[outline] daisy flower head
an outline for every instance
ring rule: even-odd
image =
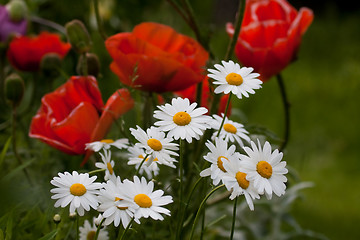
[[[248,154],[246,155],[241,155],[242,162],[242,166],[244,171],[247,175],[247,179],[254,182],[254,187],[258,190],[259,194],[265,194],[268,199],[271,199],[273,191],[277,196],[281,196],[285,193],[286,185],[284,184],[287,180],[285,175],[288,171],[286,168],[286,162],[282,160],[283,154],[277,148],[272,152],[270,143],[266,141],[262,149],[261,145],[258,139],[258,146],[251,140],[251,147],[244,147],[244,151]]]
[[[138,146],[128,147],[129,154],[129,158],[128,165],[134,165],[138,169],[143,160],[146,155],[144,150]],[[147,165],[147,162],[149,162],[149,157],[145,160],[145,164],[142,164],[141,168],[140,168],[139,172],[141,175],[145,171],[150,180],[153,176],[157,176],[159,172],[158,161],[157,157],[152,161],[150,165]],[[176,166],[171,162],[169,162],[168,166],[175,168]]]
[[[159,163],[167,165],[171,165],[172,163],[176,161],[172,156],[178,156],[178,153],[174,152],[178,149],[178,143],[172,143],[173,139],[165,136],[165,133],[157,128],[153,127],[148,128],[146,132],[138,126],[136,126],[138,129],[130,128],[131,134],[140,142],[135,144],[137,146],[141,148],[145,149],[146,155],[149,155],[149,159],[146,164],[150,165],[154,159],[157,159]]]
[[[128,145],[128,139],[123,138],[115,141],[111,139],[104,139],[100,141],[97,141],[85,144],[85,149],[87,150],[89,149],[95,152],[99,152],[102,149],[109,150],[111,146],[113,146],[119,149],[122,149],[127,147]]]
[[[161,110],[154,110],[154,118],[161,120],[154,123],[154,125],[158,126],[162,130],[168,133],[168,137],[172,137],[176,140],[180,138],[181,139],[186,139],[190,144],[193,138],[199,140],[205,130],[211,127],[207,124],[211,119],[210,117],[205,115],[208,111],[205,107],[200,107],[196,108],[197,103],[190,104],[189,99],[185,98],[177,97],[179,98],[173,98],[171,104],[166,103],[166,104],[162,106],[157,107]]]
[[[232,145],[228,148],[227,142],[221,139],[217,138],[215,140],[215,146],[210,140],[205,144],[210,151],[204,158],[204,159],[212,164],[209,168],[203,170],[200,174],[201,177],[205,177],[210,176],[213,181],[213,185],[218,185],[222,178],[226,172],[225,168],[223,167],[223,163],[232,159],[238,159],[241,155],[237,152],[235,152],[236,148],[235,145]]]
[[[148,183],[144,177],[140,179],[136,176],[134,176],[134,182],[126,179],[123,181],[123,185],[121,197],[129,201],[133,201],[136,205],[134,216],[135,216],[135,219],[139,219],[142,217],[146,218],[150,217],[155,220],[162,220],[165,218],[160,214],[164,214],[170,216],[170,211],[162,206],[166,205],[173,202],[172,196],[163,196],[164,191],[160,190],[153,191],[154,189],[154,182],[150,181]]]
[[[94,239],[96,234],[97,228],[97,227],[95,224],[95,218],[94,217],[93,222],[92,226],[88,220],[86,220],[84,221],[84,225],[79,227],[79,231],[80,231],[79,235],[79,239],[81,240],[85,240]],[[107,240],[109,239],[108,234],[108,232],[103,228],[101,229],[100,229],[97,240]]]
[[[104,154],[102,154],[99,152],[100,157],[101,155],[102,162],[98,162],[94,164],[97,168],[104,169],[105,171],[105,175],[104,177],[105,181],[116,178],[115,174],[113,169],[115,164],[113,160],[111,160],[111,151],[109,150],[105,150],[104,148]]]
[[[104,225],[108,225],[114,223],[115,227],[119,226],[120,221],[125,229],[133,217],[134,208],[137,206],[131,201],[124,200],[120,197],[121,189],[123,186],[120,177],[117,177],[115,181],[110,180],[103,184],[103,189],[100,190],[99,200],[100,204],[97,210],[100,212],[103,212],[102,217],[105,218]],[[138,221],[136,218],[135,220],[137,223]]]
[[[222,128],[219,135],[219,138],[223,139],[227,142],[234,142],[236,141],[242,148],[244,145],[243,140],[248,143],[250,142],[250,137],[248,136],[248,132],[249,131],[245,130],[244,125],[241,124],[228,119],[229,118],[225,117],[225,120]],[[214,140],[217,135],[220,127],[224,116],[222,113],[222,117],[221,117],[217,115],[213,115],[213,120],[211,123],[212,128],[216,130],[213,135],[212,138]]]
[[[90,207],[96,210],[98,203],[97,196],[99,192],[98,190],[102,187],[101,183],[94,182],[97,177],[95,176],[89,177],[89,173],[80,173],[73,171],[71,175],[69,172],[62,173],[58,173],[58,177],[53,178],[50,183],[56,187],[50,190],[50,192],[55,194],[50,198],[57,200],[54,206],[57,207],[61,206],[63,208],[70,204],[70,208],[69,209],[70,213],[74,213],[76,211],[80,216],[84,216],[84,210],[89,211]]]
[[[251,73],[254,69],[250,67],[240,67],[239,63],[235,63],[230,60],[227,62],[222,60],[222,65],[216,64],[213,66],[217,69],[208,69],[209,73],[207,76],[215,80],[212,84],[218,85],[214,91],[217,94],[222,93],[227,94],[231,92],[235,95],[241,100],[242,96],[249,97],[249,93],[254,94],[255,93],[254,89],[258,89],[261,88],[262,81],[256,78],[261,75],[257,73]]]
[[[254,209],[253,199],[259,199],[260,197],[257,191],[254,187],[252,182],[246,179],[247,174],[243,172],[240,159],[230,159],[230,161],[225,161],[223,164],[224,169],[226,170],[226,174],[222,178],[224,184],[228,191],[231,191],[230,199],[232,200],[236,197],[241,196],[239,195],[244,195],[249,208],[253,211]]]

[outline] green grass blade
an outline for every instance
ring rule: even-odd
[[[53,231],[38,239],[39,240],[47,240],[54,239],[57,233],[57,230],[56,229],[54,230]]]
[[[12,139],[11,135],[6,142],[2,151],[1,150],[0,159],[0,168],[2,164],[4,159],[5,159],[5,156],[8,149],[10,145],[11,141],[11,137]]]

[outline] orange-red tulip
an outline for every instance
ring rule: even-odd
[[[111,70],[118,76],[121,82],[129,86],[142,90],[156,92],[178,91],[200,82],[204,77],[205,64],[208,58],[208,54],[198,42],[187,36],[178,33],[170,27],[162,24],[148,22],[137,25],[131,33],[120,33],[108,38],[105,43],[107,49],[113,60],[110,66]]]

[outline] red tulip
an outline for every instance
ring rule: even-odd
[[[38,71],[40,67],[40,63],[44,55],[51,53],[57,53],[62,60],[71,48],[71,46],[69,43],[65,43],[61,41],[59,35],[47,32],[42,32],[37,37],[20,36],[16,37],[10,42],[7,54],[7,56],[11,64],[17,69],[23,71]]]
[[[42,99],[42,104],[36,115],[33,117],[30,128],[29,137],[36,138],[68,154],[85,154],[85,144],[94,141],[101,140],[106,134],[110,128],[113,121],[133,107],[134,103],[129,92],[125,89],[121,89],[115,92],[109,99],[104,107],[100,91],[95,78],[90,76],[88,77],[77,77],[73,76],[64,84],[51,93],[46,94]]]
[[[105,45],[113,60],[110,66],[111,70],[118,76],[121,82],[129,86],[146,91],[158,92],[175,91],[184,89],[194,84],[201,82],[204,76],[205,64],[208,58],[208,54],[197,41],[187,36],[175,32],[175,30],[168,26],[156,23],[143,23],[136,26],[131,33],[119,33],[107,39]]]
[[[310,9],[303,7],[298,11],[285,0],[247,0],[244,17],[241,29],[235,49],[235,53],[240,62],[244,65],[249,67],[253,67],[256,72],[260,73],[260,77],[262,81],[266,81],[284,69],[289,63],[295,59],[298,49],[300,45],[302,36],[306,31],[313,19],[313,13]],[[226,26],[227,31],[230,36],[234,35],[234,30],[232,24],[228,23]]]

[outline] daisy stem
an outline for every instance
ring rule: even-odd
[[[225,61],[228,61],[231,57],[233,53],[241,27],[243,18],[244,17],[245,7],[245,0],[240,0],[236,18],[235,23],[235,29],[233,37],[232,37],[227,50],[226,54],[224,58]]]
[[[76,239],[79,240],[79,214],[76,214]]]
[[[216,136],[217,137],[219,137],[221,130],[223,127],[227,113],[231,100],[232,94],[232,92],[230,92],[229,95],[228,100],[226,105],[224,114],[220,127]]]
[[[134,217],[133,217],[125,229],[121,236],[120,238],[120,234],[118,239],[120,240],[123,240],[125,236],[126,233],[130,227],[133,221],[134,221]]]
[[[233,238],[235,225],[236,215],[236,210],[238,197],[236,197],[234,201],[233,212],[232,224],[231,229],[230,240],[234,239]]]
[[[95,15],[97,24],[98,30],[100,34],[104,41],[105,40],[107,39],[107,36],[103,27],[102,19],[101,19],[99,11],[99,7],[98,0],[93,0],[93,3]]]
[[[213,193],[225,185],[223,184],[215,188],[205,196],[205,197],[201,203],[198,210],[194,220],[191,232],[190,239],[191,240],[193,239],[193,236],[196,224],[202,209],[205,204],[207,200]]]
[[[107,169],[98,169],[88,172],[89,175],[94,174],[96,173],[105,171]]]
[[[180,183],[179,190],[179,205],[178,210],[180,219],[183,213],[182,209],[183,195],[183,144],[184,146],[183,141],[181,138],[179,141],[179,179]],[[180,222],[182,221],[179,221],[177,231],[177,237],[179,237],[181,232],[182,225]]]
[[[135,175],[138,175],[139,171],[141,168],[143,164],[146,160],[148,158],[149,154],[147,154],[142,161],[137,169],[135,173]]]
[[[277,80],[280,90],[283,104],[285,117],[285,129],[283,141],[279,149],[281,151],[283,151],[288,143],[290,130],[290,114],[289,110],[290,108],[290,104],[288,100],[284,83],[283,79],[281,75],[282,74],[277,74]]]
[[[103,223],[105,220],[105,219],[104,217],[97,228],[96,233],[94,239],[95,240],[99,239],[98,238],[99,233]]]

